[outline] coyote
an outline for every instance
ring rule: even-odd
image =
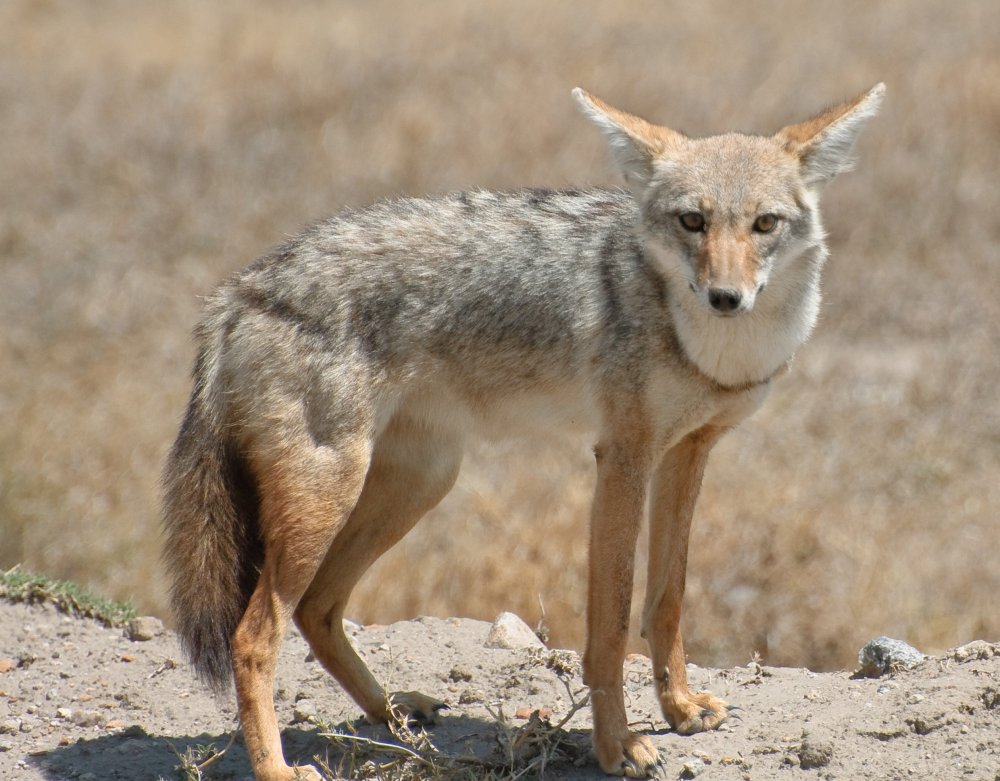
[[[663,716],[679,734],[716,729],[727,717],[727,705],[710,693],[689,691],[679,625],[691,520],[708,453],[719,437],[757,409],[817,321],[821,267],[827,254],[818,212],[820,187],[850,166],[855,138],[885,92],[882,86],[769,137],[731,134],[695,139],[611,107],[579,88],[572,94],[606,137],[628,188],[464,193],[383,203],[324,220],[230,278],[209,298],[198,328],[193,392],[164,473],[166,557],[179,631],[197,672],[222,691],[233,676],[246,746],[258,781],[320,777],[312,766],[289,767],[283,757],[272,692],[277,653],[289,619],[294,619],[318,659],[374,722],[401,717],[431,721],[442,704],[421,693],[387,694],[346,640],[341,621],[353,587],[367,568],[443,498],[457,478],[465,442],[475,434],[498,437],[540,425],[592,434],[597,474],[591,521],[584,677],[592,693],[594,753],[604,772],[640,778],[660,772],[660,757],[649,737],[629,731],[622,686],[637,534],[650,499],[648,586],[642,621]]]

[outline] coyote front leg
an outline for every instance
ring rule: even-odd
[[[601,768],[607,773],[645,778],[656,773],[662,760],[648,737],[634,734],[628,729],[623,690],[623,660],[630,614],[636,540],[644,509],[649,470],[647,454],[619,446],[599,447],[595,449],[598,471],[590,538],[587,642],[583,661],[585,681],[591,690],[594,750]]]
[[[726,719],[727,711],[725,703],[707,692],[691,693],[687,685],[685,655],[679,626],[684,592],[690,526],[709,451],[725,430],[717,427],[705,427],[690,434],[666,453],[655,477],[649,526],[650,537],[647,586],[642,632],[650,646],[657,693],[664,716],[678,733],[689,734],[714,729]]]

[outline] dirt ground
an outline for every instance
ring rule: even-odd
[[[662,752],[665,778],[744,779],[1000,779],[1000,646],[977,641],[878,679],[853,678],[849,672],[820,673],[755,665],[719,670],[688,666],[693,687],[709,688],[741,708],[742,718],[713,733],[684,738],[671,732],[659,716],[652,692],[649,659],[633,654],[626,662],[626,698],[636,728],[650,735]],[[215,699],[192,675],[171,632],[161,631],[149,641],[136,641],[93,620],[66,617],[51,607],[0,603],[0,778],[21,781],[197,778],[183,767],[183,757],[206,757],[206,745],[225,746],[235,725],[232,697]],[[379,678],[392,690],[416,689],[441,698],[451,706],[428,735],[444,757],[479,758],[485,771],[503,765],[511,739],[530,734],[529,713],[537,708],[550,724],[557,724],[585,697],[576,653],[525,647],[510,650],[485,647],[490,623],[465,619],[422,618],[386,626],[350,627],[354,642]],[[285,643],[277,679],[277,707],[287,756],[305,763],[316,758],[347,773],[351,746],[356,767],[369,771],[393,755],[378,755],[357,738],[335,744],[320,734],[331,728],[373,740],[395,742],[386,728],[358,724],[359,710],[309,655],[303,639],[291,632]],[[567,723],[544,771],[545,779],[602,778],[589,755],[589,708],[581,707]],[[204,774],[205,778],[250,779],[248,759],[239,741]]]
[[[578,85],[622,108],[696,136],[731,131],[769,133],[884,80],[886,103],[860,138],[857,169],[833,182],[822,198],[831,256],[824,273],[824,308],[817,330],[761,411],[720,443],[710,461],[692,534],[684,640],[693,659],[726,668],[758,651],[767,663],[833,670],[849,666],[864,640],[885,633],[938,653],[973,637],[1000,639],[998,540],[1000,536],[1000,262],[1000,14],[996,3],[973,0],[619,2],[568,0],[365,2],[4,0],[0,16],[0,571],[20,564],[167,618],[166,579],[160,569],[159,475],[187,402],[195,353],[191,335],[205,297],[220,281],[312,221],[389,198],[483,188],[619,186],[601,134],[579,113],[569,92]],[[509,609],[533,623],[543,615],[556,645],[580,649],[587,588],[587,521],[593,489],[593,440],[541,436],[472,448],[452,493],[360,582],[347,612],[369,623],[448,613],[488,620]],[[634,627],[644,598],[645,534],[637,558]],[[630,650],[646,648],[635,631]]]

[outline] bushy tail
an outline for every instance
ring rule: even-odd
[[[257,490],[244,458],[224,435],[222,425],[206,406],[196,387],[164,472],[165,563],[172,581],[171,599],[180,639],[198,674],[218,691],[227,687],[231,679],[231,639],[257,581],[263,550],[259,535]]]

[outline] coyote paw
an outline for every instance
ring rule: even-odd
[[[663,761],[659,753],[649,738],[645,736],[630,733],[622,740],[612,738],[601,741],[595,736],[595,750],[600,766],[605,773],[632,778],[662,778],[664,771]]]
[[[687,695],[685,699],[668,698],[665,692],[661,697],[661,705],[665,717],[677,733],[687,735],[716,729],[728,719],[729,709],[726,703],[708,692],[700,692]]]
[[[437,716],[440,711],[449,709],[449,705],[417,692],[412,691],[408,692],[397,692],[390,695],[390,709],[401,721],[405,721],[409,725],[432,725],[436,723]]]
[[[323,777],[316,768],[310,765],[294,766],[290,768],[293,774],[289,777],[294,781],[323,781]]]

